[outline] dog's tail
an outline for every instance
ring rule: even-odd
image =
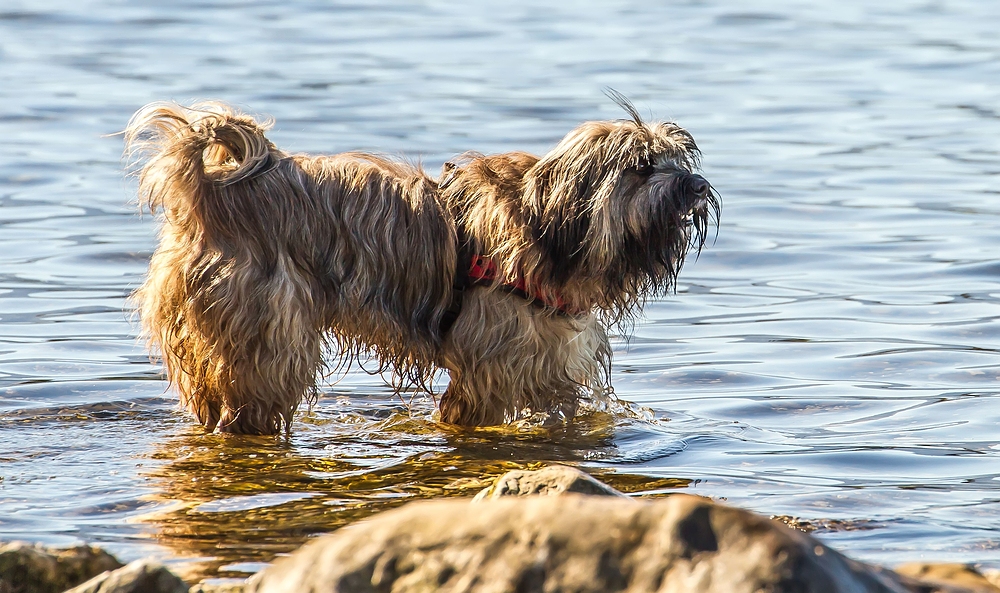
[[[167,102],[156,102],[143,107],[131,119],[125,131],[126,156],[131,163],[145,163],[138,172],[140,203],[152,211],[162,210],[169,216],[198,214],[198,209],[211,206],[202,202],[211,186],[224,187],[244,181],[270,170],[284,155],[263,135],[273,122],[267,121],[260,123],[220,102],[203,102],[187,107]]]
[[[139,174],[139,201],[153,212],[162,212],[165,222],[144,283],[131,297],[152,353],[162,356],[170,383],[178,390],[182,403],[209,429],[247,433],[274,433],[287,428],[302,397],[311,397],[321,360],[321,350],[308,283],[289,255],[274,248],[273,243],[284,244],[272,234],[289,231],[277,222],[266,185],[283,186],[273,179],[290,160],[264,137],[266,126],[219,103],[201,103],[190,107],[156,102],[138,111],[125,130],[126,153],[142,165]]]

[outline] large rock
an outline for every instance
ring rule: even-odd
[[[928,584],[946,587],[960,587],[978,593],[1000,593],[1000,576],[995,571],[991,574],[985,574],[979,571],[975,567],[966,564],[917,562],[906,564],[896,567],[896,573],[916,578]]]
[[[629,498],[620,492],[577,469],[568,466],[552,465],[535,471],[521,470],[510,471],[495,480],[494,484],[480,492],[473,501],[496,499],[504,496],[557,495],[572,493]]]
[[[107,570],[115,570],[123,565],[108,553],[90,546],[78,546],[66,549],[50,548],[19,542],[12,542],[0,545],[0,593],[59,593]]]
[[[413,503],[314,540],[252,578],[246,589],[248,593],[461,591],[466,592],[604,592],[608,591],[719,592],[927,592],[946,589],[920,586],[916,581],[848,559],[809,536],[760,516],[684,494],[648,502],[570,494],[560,497],[510,497],[471,505],[461,499]]]
[[[189,588],[182,580],[163,565],[151,560],[137,560],[121,568],[101,574],[64,593],[188,593]]]

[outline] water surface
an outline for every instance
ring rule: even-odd
[[[668,3],[575,3],[550,7],[507,1],[457,9],[452,3],[204,2],[12,2],[0,6],[0,495],[0,538],[58,543],[97,542],[128,560],[150,554],[201,577],[243,577],[309,537],[418,497],[472,495],[502,471],[555,461],[574,464],[635,495],[700,494],[794,521],[855,558],[886,564],[922,559],[1000,565],[1000,447],[997,443],[1000,324],[1000,185],[1000,5],[981,2],[760,2],[751,11],[717,0]],[[123,178],[119,129],[149,100],[216,98],[277,119],[271,139],[291,151],[373,150],[421,162],[432,172],[456,152],[545,151],[579,122],[623,115],[600,90],[618,88],[652,118],[673,119],[691,130],[704,152],[704,172],[725,199],[718,240],[685,267],[677,293],[651,303],[629,339],[617,336],[614,383],[625,404],[552,431],[529,426],[461,432],[433,423],[430,400],[401,398],[357,368],[330,386],[289,438],[206,436],[182,413],[138,340],[124,300],[140,282],[155,243],[155,221],[134,211],[134,183]]]

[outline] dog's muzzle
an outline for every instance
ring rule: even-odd
[[[711,189],[711,185],[706,179],[699,175],[695,174],[689,174],[684,183],[685,190],[685,194],[689,197],[691,206],[689,211],[692,213],[704,210],[708,204],[708,200]]]
[[[687,188],[691,195],[703,201],[707,197],[711,187],[708,181],[701,176],[696,174],[690,174],[687,180]]]

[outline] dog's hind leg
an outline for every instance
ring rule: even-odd
[[[213,350],[218,376],[211,386],[217,391],[213,399],[221,402],[220,415],[215,429],[220,432],[271,434],[290,427],[292,416],[303,399],[314,397],[316,378],[322,364],[321,349],[322,331],[317,320],[319,305],[312,302],[308,276],[299,273],[289,257],[279,254],[273,269],[266,271],[254,266],[234,266],[228,275],[223,271],[219,278],[225,279],[209,287],[203,307],[205,327],[213,336]]]
[[[153,266],[146,284],[136,293],[146,328],[162,353],[170,379],[180,393],[182,403],[210,431],[271,435],[289,427],[294,413],[303,398],[313,397],[317,374],[322,364],[321,349],[322,333],[317,324],[318,308],[311,300],[307,281],[286,255],[279,255],[274,265],[263,268],[250,257],[224,258],[218,255],[201,257],[185,266]],[[193,272],[181,279],[176,272],[178,267],[186,267]]]
[[[292,215],[307,199],[300,170],[263,136],[266,127],[220,103],[205,103],[189,108],[157,102],[142,109],[133,117],[126,132],[127,152],[147,155],[140,173],[139,197],[153,212],[162,212],[161,244],[152,258],[148,278],[133,298],[152,349],[162,354],[171,383],[179,390],[182,403],[211,431],[270,435],[288,427],[299,403],[314,393],[316,376],[321,364],[321,305],[313,302],[311,296],[320,292],[310,271],[309,243],[300,241],[305,223]]]

